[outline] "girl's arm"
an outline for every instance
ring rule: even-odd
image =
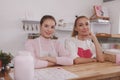
[[[90,58],[82,58],[78,57],[74,59],[74,64],[79,64],[83,63],[96,62],[96,59]]]
[[[73,63],[73,59],[71,59],[71,58],[67,56],[55,57],[50,57],[49,56],[40,58],[42,60],[48,61],[48,62],[53,64],[56,65],[72,65]]]
[[[42,60],[38,58],[37,57],[36,53],[35,52],[35,41],[33,40],[27,40],[27,42],[25,44],[25,50],[29,51],[33,57],[34,58],[34,62],[35,68],[43,68],[48,66],[52,66],[56,64],[55,63],[49,62],[46,60]]]
[[[54,43],[55,49],[57,54],[59,55],[55,57],[46,57],[46,59],[48,62],[52,62],[57,64],[58,65],[72,65],[73,64],[73,60],[74,59],[70,58],[70,53],[66,51],[64,46],[60,44],[61,43],[57,41],[55,42]]]
[[[57,65],[55,64],[57,63],[49,62],[48,63],[48,67],[53,66]]]
[[[96,52],[96,58],[98,61],[103,62],[104,61],[104,57],[101,46],[100,45],[96,37],[93,33],[90,33],[91,39],[92,39],[95,46]]]

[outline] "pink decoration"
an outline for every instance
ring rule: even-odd
[[[120,53],[116,54],[116,64],[120,64],[120,54],[118,54]]]
[[[92,57],[92,53],[91,53],[90,49],[85,50],[81,48],[78,48],[78,54],[80,57],[87,58],[91,58]]]

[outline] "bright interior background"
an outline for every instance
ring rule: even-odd
[[[39,21],[42,16],[47,14],[52,15],[56,18],[57,22],[60,19],[64,19],[64,22],[74,22],[76,14],[77,15],[85,15],[89,17],[93,14],[93,5],[102,5],[107,6],[110,11],[110,16],[112,20],[112,22],[111,22],[114,28],[112,30],[114,29],[113,33],[119,33],[119,21],[120,23],[118,16],[120,16],[120,10],[119,12],[120,6],[120,2],[119,0],[103,3],[103,1],[101,0],[1,0],[0,3],[0,51],[1,49],[6,52],[12,52],[10,53],[15,54],[19,51],[24,49],[24,44],[27,38],[27,34],[24,31],[22,27],[22,20],[37,20]],[[117,10],[116,8],[117,6]]]

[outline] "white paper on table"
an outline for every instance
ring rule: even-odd
[[[64,80],[76,78],[79,77],[77,75],[62,68],[58,67],[53,67],[55,68],[47,68],[39,69],[35,69],[34,80]],[[12,72],[10,73],[9,74],[13,80],[14,80],[14,73]]]
[[[53,67],[55,68],[47,68],[43,69],[35,70],[35,80],[65,80],[79,77],[75,74],[63,69],[64,68],[57,67]]]

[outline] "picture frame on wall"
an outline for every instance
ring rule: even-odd
[[[107,8],[100,5],[95,5],[94,7],[95,13],[97,17],[102,17],[100,18],[105,17],[109,17],[108,11]]]
[[[94,5],[93,9],[94,7],[94,13],[92,17],[91,15],[91,19],[96,19],[94,18],[100,19],[109,20],[109,13],[107,8],[103,6],[99,5]]]

